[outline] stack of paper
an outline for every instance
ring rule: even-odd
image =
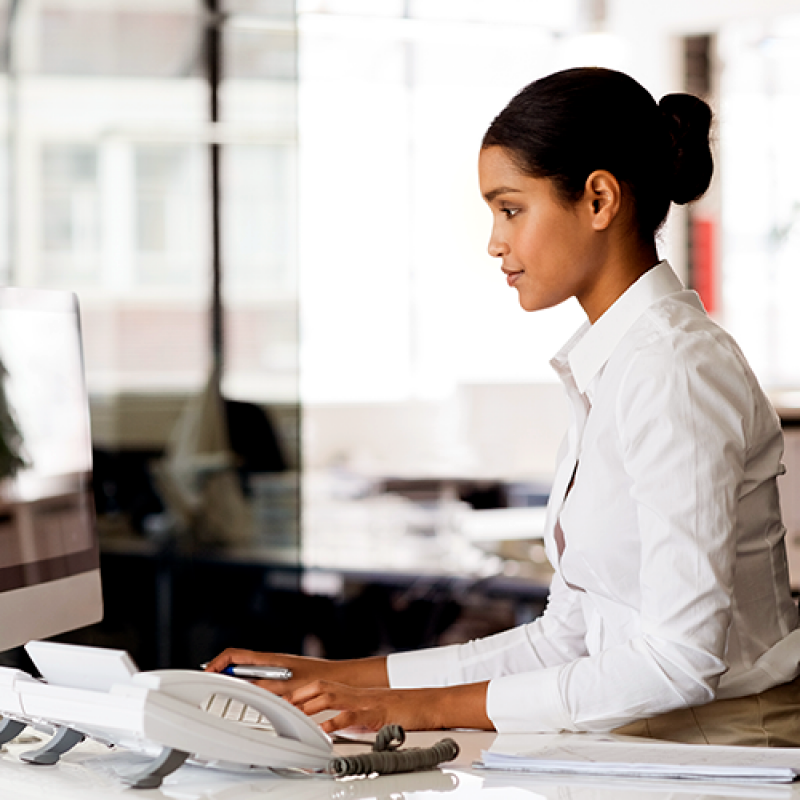
[[[800,775],[800,748],[762,748],[676,744],[617,737],[600,738],[587,735],[575,734],[555,737],[525,737],[527,746],[524,751],[504,746],[500,736],[490,751],[483,751],[482,758],[475,766],[486,769],[542,774],[562,774],[663,779],[678,779],[726,782],[756,782],[785,783],[797,780]]]

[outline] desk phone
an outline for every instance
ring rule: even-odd
[[[127,653],[123,651],[48,642],[31,642],[25,647],[44,678],[39,680],[17,669],[0,668],[0,744],[10,740],[27,726],[45,724],[55,727],[55,736],[40,749],[22,755],[23,760],[37,764],[55,763],[62,754],[87,737],[152,755],[154,760],[146,768],[125,778],[128,784],[137,788],[156,788],[164,778],[190,758],[195,762],[227,769],[248,770],[263,768],[325,768],[332,756],[332,741],[315,722],[282,698],[242,680],[218,674],[187,670],[138,671]],[[260,724],[252,726],[214,712],[214,702],[238,703],[262,716]]]

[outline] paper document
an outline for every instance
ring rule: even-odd
[[[603,738],[580,734],[566,734],[561,736],[525,737],[525,749],[503,747],[496,742],[491,751],[482,751],[482,761],[475,766],[486,769],[546,774],[564,774],[621,777],[698,780],[729,782],[758,782],[781,783],[793,782],[800,777],[800,748],[766,748],[677,744],[618,737]],[[515,737],[521,744],[524,737]]]

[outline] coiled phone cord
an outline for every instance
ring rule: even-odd
[[[336,757],[329,762],[327,772],[338,778],[362,775],[401,773],[429,769],[456,758],[460,751],[458,744],[452,738],[446,738],[429,747],[418,748],[398,749],[405,742],[405,732],[401,725],[385,725],[377,735],[372,752],[357,755]]]

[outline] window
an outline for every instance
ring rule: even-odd
[[[71,289],[79,293],[83,315],[88,383],[94,397],[133,393],[138,397],[168,395],[180,398],[203,387],[211,362],[211,251],[210,146],[220,144],[222,171],[222,281],[225,304],[225,391],[245,401],[291,403],[297,400],[296,181],[296,31],[293,2],[224,4],[223,59],[219,125],[209,125],[209,93],[204,64],[205,9],[200,0],[167,0],[144,7],[131,0],[105,0],[101,4],[71,0],[35,0],[17,5],[11,102],[5,105],[16,113],[9,128],[8,151],[12,153],[13,237],[2,255],[10,257],[9,280],[18,284]],[[3,230],[12,218],[3,214]]]
[[[296,247],[294,234],[296,222],[294,180],[295,165],[294,148],[291,144],[269,145],[231,145],[225,152],[223,195],[228,199],[225,205],[225,236],[227,277],[233,288],[260,286],[284,293],[292,291],[295,279],[294,268]]]
[[[38,73],[47,75],[94,76],[144,76],[161,77],[197,73],[199,68],[195,56],[201,30],[194,3],[172,1],[162,4],[161,10],[143,11],[117,0],[93,6],[63,1],[59,2],[42,2],[38,15],[38,60],[34,67]]]
[[[43,283],[57,285],[71,283],[77,286],[96,283],[99,277],[100,235],[100,208],[97,148],[92,144],[44,143],[41,153],[42,194],[41,199],[41,244],[43,259]]]
[[[135,185],[135,220],[136,284],[143,286],[191,286],[197,292],[208,281],[206,237],[197,234],[206,228],[208,219],[207,176],[205,153],[199,146],[144,144],[137,144],[133,146]]]
[[[722,208],[723,212],[724,322],[739,342],[764,386],[774,389],[791,388],[800,385],[800,365],[795,346],[800,337],[800,317],[796,309],[800,288],[800,201],[800,156],[795,135],[800,123],[800,16],[794,15],[765,20],[756,19],[726,24],[720,35],[720,56],[722,63],[720,125]]]
[[[546,4],[484,4],[412,3],[404,16],[405,4],[316,3],[301,18],[300,93],[301,259],[303,398],[312,404],[447,400],[465,383],[553,381],[546,361],[579,319],[574,307],[531,317],[520,312],[495,263],[486,253],[490,220],[477,185],[477,156],[482,135],[491,119],[523,85],[551,70],[559,57],[560,33],[571,25],[569,3],[557,13]],[[507,343],[526,341],[525,354]]]

